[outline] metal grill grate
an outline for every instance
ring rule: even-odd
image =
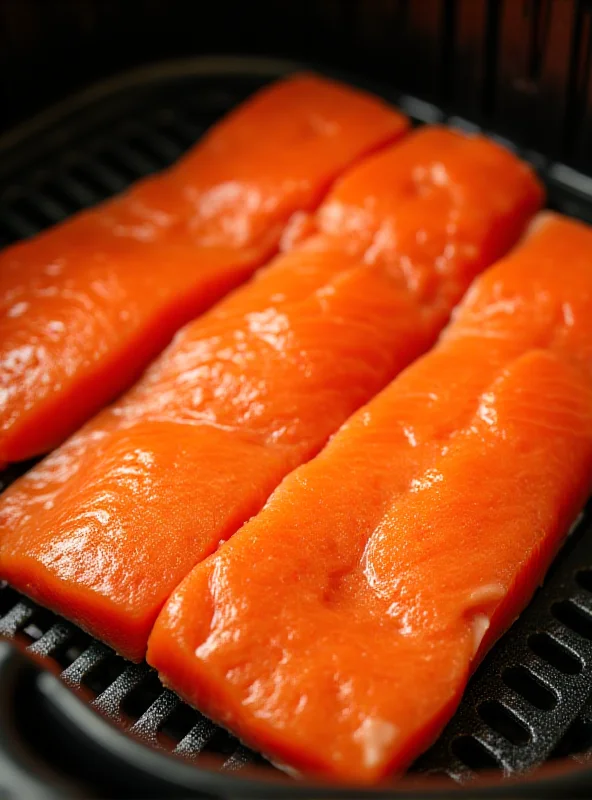
[[[262,761],[259,756],[249,751],[234,738],[184,703],[172,692],[162,687],[154,671],[145,664],[129,664],[108,647],[86,635],[73,625],[58,618],[28,599],[19,595],[5,584],[0,586],[0,636],[15,642],[31,656],[45,660],[50,667],[58,670],[62,681],[87,701],[103,716],[149,745],[194,760],[204,753],[222,756],[220,769],[235,771],[249,764]]]
[[[547,760],[562,742],[564,750],[570,740],[575,748],[586,749],[586,743],[573,737],[573,723],[584,709],[592,687],[592,596],[590,581],[592,574],[587,565],[592,565],[592,521],[588,513],[574,531],[543,586],[527,609],[495,647],[478,670],[465,693],[461,707],[434,747],[417,763],[417,768],[428,771],[443,772],[458,780],[474,777],[474,772],[486,766],[501,769],[505,775],[525,772]]]
[[[551,758],[570,756],[584,762],[592,745],[592,700],[586,702],[592,687],[592,533],[589,513],[576,529],[535,600],[480,667],[469,686],[460,709],[435,746],[413,767],[415,772],[442,773],[457,781],[473,777],[482,768],[494,768],[508,776],[528,770]],[[0,246],[33,234],[120,191],[134,181],[172,163],[221,115],[265,82],[291,70],[291,65],[242,59],[186,70],[157,80],[153,74],[126,84],[99,99],[78,104],[78,110],[28,135],[0,153],[0,175],[6,178],[6,189],[0,196]],[[0,589],[0,634],[55,674],[74,692],[117,727],[155,749],[179,756],[197,765],[212,767],[212,755],[222,772],[236,772],[254,764],[265,765],[269,774],[281,777],[276,770],[161,686],[153,670],[144,665],[130,665],[107,647],[3,585]],[[552,207],[592,221],[592,180],[536,153],[520,153],[533,162],[548,183]],[[385,94],[400,104],[417,123],[446,121],[467,130],[478,130],[471,121],[445,115],[438,107],[411,96],[395,96],[392,91]],[[0,473],[0,492],[30,465],[25,464]]]
[[[77,144],[76,152],[65,152],[51,168],[27,175],[16,185],[10,187],[0,195],[0,247],[36,234],[47,227],[62,221],[72,214],[94,205],[123,190],[137,180],[169,166],[198,139],[207,126],[195,122],[179,108],[164,106],[155,113],[151,113],[134,122],[124,120],[108,131],[108,135],[93,136]],[[219,109],[212,109],[210,123],[225,112],[227,106],[225,102]]]

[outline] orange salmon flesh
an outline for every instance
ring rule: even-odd
[[[276,251],[284,228],[293,213],[315,209],[335,177],[360,157],[402,136],[408,128],[406,117],[370,95],[319,77],[301,74],[263,89],[213,128],[178,164],[161,174],[139,182],[122,195],[0,253],[0,465],[47,453],[134,382],[179,328],[248,277]]]
[[[339,180],[317,212],[290,231],[290,252],[280,256],[254,280],[184,329],[132,390],[11,487],[0,502],[0,575],[20,590],[72,620],[132,660],[142,659],[155,617],[179,582],[260,508],[285,475],[320,451],[330,435],[354,412],[431,345],[472,279],[511,247],[543,200],[542,190],[529,168],[494,142],[436,127],[423,129],[353,168]]]
[[[259,513],[185,579],[161,612],[149,640],[148,659],[165,682],[207,715],[274,760],[306,773],[339,781],[371,783],[403,770],[435,739],[456,708],[473,667],[528,603],[592,488],[592,230],[583,224],[545,214],[517,248],[477,279],[435,348],[416,362],[349,419],[320,454],[285,478]]]

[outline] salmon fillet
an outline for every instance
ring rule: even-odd
[[[414,133],[400,144],[367,160],[343,177],[307,226],[309,233],[294,252],[287,253],[202,318],[185,327],[134,389],[8,490],[0,503],[0,575],[18,588],[71,619],[133,660],[143,658],[150,630],[163,603],[186,574],[262,507],[267,497],[288,472],[317,453],[332,432],[414,358],[430,346],[472,277],[511,245],[542,200],[542,191],[531,171],[508,152],[489,141],[435,128]],[[427,170],[439,175],[431,189],[422,176],[419,191],[413,177]]]
[[[136,380],[148,362],[169,342],[173,333],[250,275],[276,251],[283,228],[293,212],[314,209],[335,177],[361,156],[403,135],[409,124],[404,116],[370,95],[319,77],[301,74],[265,88],[219,123],[173,168],[135,184],[128,192],[0,253],[0,465],[45,453],[60,443],[93,414]]]
[[[404,770],[436,737],[454,711],[476,663],[527,604],[590,492],[592,477],[592,228],[551,214],[541,217],[521,245],[476,281],[435,349],[415,363],[348,421],[316,458],[292,472],[277,488],[262,511],[217,552],[193,570],[167,602],[151,634],[147,658],[165,682],[195,706],[272,759],[303,772],[335,780],[371,783]]]

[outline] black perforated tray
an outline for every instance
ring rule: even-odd
[[[262,797],[294,796],[363,797],[364,793],[295,783],[161,687],[153,671],[145,665],[130,665],[105,646],[4,586],[0,592],[0,692],[0,787],[20,797],[75,796],[93,786],[97,796],[156,797],[169,796]],[[592,789],[586,756],[592,740],[592,515],[585,513],[532,604],[490,654],[472,680],[459,711],[431,751],[419,760],[405,781],[367,793],[371,796],[448,796],[456,793],[462,782],[470,781],[471,795],[486,794],[586,796]],[[30,235],[127,187],[132,181],[170,164],[218,118],[264,83],[301,67],[286,62],[243,58],[206,58],[161,65],[127,75],[94,88],[0,139],[0,246]],[[536,152],[518,151],[535,165],[548,186],[550,207],[592,222],[592,179]],[[368,86],[404,109],[416,123],[446,122],[471,131],[477,127],[413,96]],[[0,474],[0,490],[26,468],[25,464]],[[528,772],[545,763],[543,771]]]

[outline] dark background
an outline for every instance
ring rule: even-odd
[[[208,53],[252,53],[292,57],[351,69],[428,98],[542,151],[592,171],[592,2],[588,0],[0,0],[0,129],[4,129],[92,82],[134,66],[169,58]]]

